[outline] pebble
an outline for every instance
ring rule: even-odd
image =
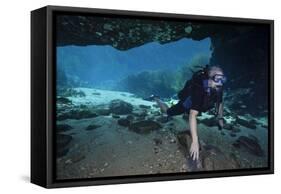
[[[65,164],[72,164],[72,160],[70,159],[69,159],[65,161]]]

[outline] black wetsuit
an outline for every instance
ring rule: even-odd
[[[207,86],[207,79],[203,76],[198,76],[194,79],[193,80],[191,85],[190,82],[191,81],[187,81],[184,88],[179,92],[178,96],[180,100],[179,101],[176,105],[174,105],[167,110],[167,114],[170,116],[179,115],[179,114],[188,113],[190,109],[197,110],[199,113],[200,116],[202,111],[203,112],[204,112],[214,107],[216,103],[220,103],[222,102],[222,98],[223,90],[217,91],[208,87]]]

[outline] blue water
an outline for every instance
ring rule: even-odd
[[[162,45],[156,42],[148,43],[142,46],[133,48],[125,51],[121,51],[116,49],[111,46],[105,45],[77,46],[71,46],[57,47],[57,61],[58,69],[62,69],[67,75],[75,76],[81,80],[90,83],[93,87],[102,83],[106,83],[106,81],[117,81],[129,75],[138,73],[143,71],[164,70],[173,71],[182,66],[190,62],[195,56],[202,55],[209,57],[210,59],[211,53],[210,47],[211,43],[209,38],[199,41],[184,38],[180,40]]]

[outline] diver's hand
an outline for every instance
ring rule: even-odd
[[[224,124],[223,119],[219,119],[218,122],[219,127],[222,128],[223,128]]]
[[[199,158],[199,145],[198,141],[193,141],[190,148],[190,156],[191,156],[193,160],[198,160]]]

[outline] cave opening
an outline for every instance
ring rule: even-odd
[[[199,41],[186,38],[182,38],[182,39],[164,44],[161,44],[157,42],[150,42],[143,45],[126,50],[119,50],[109,45],[70,46],[57,47],[57,68],[69,79],[76,80],[82,86],[88,86],[103,89],[109,89],[114,90],[118,89],[131,91],[133,87],[128,87],[123,84],[125,84],[124,80],[132,78],[134,76],[141,79],[137,82],[145,81],[149,83],[150,79],[158,82],[162,81],[164,85],[166,82],[177,83],[177,87],[173,86],[174,89],[168,88],[161,93],[167,95],[171,95],[176,92],[175,90],[183,86],[187,79],[191,78],[192,72],[198,70],[198,66],[202,66],[209,63],[212,54],[210,37]],[[141,88],[141,84],[139,84],[139,90],[145,90],[145,88]],[[165,78],[158,78],[165,76],[169,80],[162,80]],[[172,86],[160,86],[160,88],[167,87],[172,87]],[[147,80],[143,80],[145,75],[147,76]],[[144,83],[142,87],[147,87]]]

